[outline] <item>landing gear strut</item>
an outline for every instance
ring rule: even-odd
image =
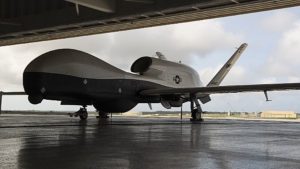
[[[70,113],[70,115],[69,113],[70,117],[74,117],[72,116],[78,117],[79,116],[81,120],[86,120],[88,118],[88,114],[87,111],[86,106],[82,106],[84,107],[81,107],[78,111],[74,113]]]
[[[199,102],[197,98],[193,96],[191,98],[191,119],[189,120],[194,121],[201,121],[199,122],[203,121],[202,116],[202,112],[203,112]],[[195,102],[196,108],[194,105]]]

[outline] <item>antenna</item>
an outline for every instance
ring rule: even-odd
[[[165,56],[160,52],[156,52],[156,56],[160,59],[163,60],[167,60]]]

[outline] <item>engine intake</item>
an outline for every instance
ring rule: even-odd
[[[145,72],[149,69],[152,64],[152,58],[145,56],[146,57],[142,57],[138,59],[133,63],[131,67],[131,71],[135,73],[139,73],[141,74]]]

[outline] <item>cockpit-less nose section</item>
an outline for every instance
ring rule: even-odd
[[[201,115],[202,112],[199,101],[205,103],[211,100],[209,95],[216,93],[263,91],[277,90],[294,89],[300,89],[299,83],[281,84],[247,85],[229,86],[219,86],[233,65],[238,59],[247,46],[247,44],[242,44],[206,87],[203,86],[197,72],[189,66],[179,63],[168,61],[161,53],[157,52],[158,58],[152,57],[142,57],[138,59],[132,64],[131,69],[132,73],[125,72],[87,53],[72,49],[61,49],[48,52],[34,59],[26,68],[23,75],[23,85],[28,98],[29,102],[33,104],[38,104],[44,100],[60,100],[62,105],[79,105],[83,106],[79,111],[74,114],[82,119],[87,119],[86,105],[93,105],[99,113],[100,117],[107,118],[107,113],[124,112],[128,111],[140,103],[160,103],[166,108],[179,107],[185,102],[191,102],[191,108],[192,120],[202,120]]]

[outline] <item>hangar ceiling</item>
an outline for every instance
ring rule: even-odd
[[[296,6],[300,6],[300,0],[0,0],[0,46],[24,43],[72,37],[95,34],[125,30],[155,26],[184,22],[207,19],[241,14],[262,11]]]

